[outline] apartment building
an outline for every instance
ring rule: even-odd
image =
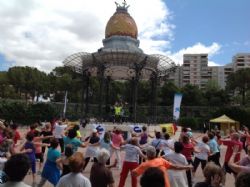
[[[235,55],[232,60],[233,66],[233,68],[234,72],[240,69],[246,68],[250,68],[250,53],[239,53]]]
[[[232,59],[232,63],[227,64],[223,66],[208,66],[208,54],[184,54],[183,57],[183,65],[181,66],[177,66],[176,71],[170,74],[169,75],[168,80],[172,81],[174,82],[176,86],[181,87],[185,86],[187,84],[197,85],[199,88],[203,89],[206,85],[209,80],[213,80],[217,82],[219,87],[223,89],[225,89],[226,85],[227,76],[232,73],[235,72],[240,69],[245,68],[250,68],[250,53],[237,53]]]
[[[187,84],[197,85],[200,88],[204,88],[207,83],[210,78],[211,80],[211,71],[209,67],[208,66],[208,54],[184,54],[183,58],[182,73],[182,78],[181,85],[182,87],[186,85]]]
[[[182,75],[183,77],[182,72],[183,67],[181,65],[177,65],[177,66],[174,72],[172,72],[168,75],[167,79],[168,81],[172,81],[177,87],[182,87]]]

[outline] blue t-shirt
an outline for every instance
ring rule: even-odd
[[[109,151],[111,151],[111,147],[112,141],[106,142],[105,143],[104,139],[101,139],[100,142],[100,148],[104,148]]]
[[[218,152],[219,152],[218,145],[218,144],[215,139],[211,139],[208,143],[209,146],[212,154],[214,154]]]
[[[63,138],[64,142],[64,146],[68,146],[66,145],[71,144],[72,146],[73,153],[74,152],[76,152],[79,146],[80,147],[82,144],[82,142],[77,138],[70,139],[69,137],[65,137]]]
[[[56,162],[56,161],[61,155],[61,154],[57,149],[49,148],[47,155],[47,159],[52,162]]]

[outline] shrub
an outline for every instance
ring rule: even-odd
[[[195,130],[199,129],[198,119],[194,117],[181,117],[179,120],[179,125],[183,126],[184,127],[189,127]]]
[[[20,101],[0,100],[0,118],[10,122],[11,121],[21,124],[27,125],[35,122],[44,121],[51,121],[54,117],[58,115],[55,109],[51,104],[41,103],[33,104]]]
[[[58,116],[54,108],[51,104],[42,103],[38,103],[36,104],[32,104],[28,105],[26,113],[27,115],[27,121],[26,123],[30,124],[35,122],[44,121],[50,121],[56,116]]]

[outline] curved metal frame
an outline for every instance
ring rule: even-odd
[[[142,53],[124,50],[114,49],[104,49],[94,53],[80,52],[73,54],[66,58],[63,62],[64,65],[70,67],[75,71],[82,74],[88,72],[90,76],[98,76],[100,82],[99,105],[99,114],[102,114],[103,93],[104,81],[105,77],[111,78],[115,80],[121,80],[121,77],[117,77],[112,76],[112,72],[119,67],[122,68],[126,67],[126,69],[122,69],[127,72],[127,77],[122,77],[124,79],[132,80],[133,84],[133,116],[134,122],[136,122],[137,92],[138,92],[137,88],[139,80],[143,79],[150,80],[151,82],[152,99],[151,104],[153,119],[154,123],[156,119],[156,91],[158,81],[163,79],[168,76],[171,72],[175,71],[176,66],[173,60],[166,56],[158,54],[149,55]],[[86,112],[89,110],[86,108]],[[105,73],[106,69],[108,71]],[[88,103],[85,105],[88,106]]]
[[[106,68],[115,69],[115,67],[126,67],[129,69],[133,70],[136,64],[140,63],[146,56],[148,59],[143,69],[149,71],[153,72],[157,72],[159,78],[166,77],[167,75],[175,70],[176,66],[173,60],[166,56],[158,54],[148,55],[141,53],[136,53],[118,50],[111,50],[109,51],[102,51],[93,53],[81,52],[73,54],[66,58],[63,62],[64,66],[69,66],[77,72],[80,73],[94,67],[98,67],[99,65],[104,64]],[[151,77],[142,77],[142,79],[148,79]],[[117,77],[113,77],[113,79],[118,79]]]

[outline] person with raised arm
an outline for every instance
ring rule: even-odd
[[[132,170],[138,167],[139,165],[139,156],[143,157],[141,158],[146,158],[146,157],[141,151],[139,147],[138,139],[136,137],[132,137],[130,141],[126,144],[122,146],[121,145],[121,149],[125,151],[125,156],[123,164],[122,169],[120,176],[119,187],[124,187],[127,176],[130,171],[131,175],[131,185],[132,187],[136,187],[137,185],[137,179],[136,177],[132,175]]]
[[[228,163],[231,157],[232,157],[233,151],[235,147],[238,147],[238,152],[235,157],[234,160],[234,162],[238,162],[240,159],[240,153],[243,147],[242,142],[240,142],[240,137],[238,133],[234,133],[231,135],[231,139],[223,139],[221,140],[222,144],[227,146],[227,148],[225,156],[224,165],[224,170],[228,173],[230,174],[233,173],[235,177],[236,175],[236,174],[228,165]]]

